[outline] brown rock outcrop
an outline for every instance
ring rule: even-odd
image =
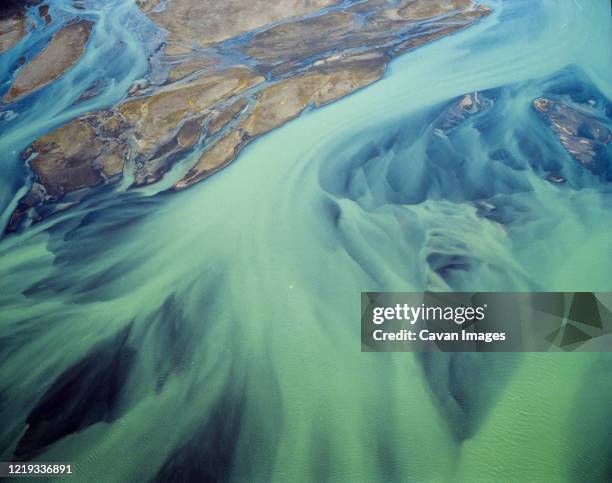
[[[58,78],[70,69],[80,58],[84,51],[92,29],[92,22],[85,20],[80,20],[64,27],[55,35],[47,47],[27,64],[20,69],[12,86],[3,98],[3,102],[12,102],[48,84]]]
[[[157,0],[145,0],[140,6],[153,20],[170,32],[163,66],[168,77],[145,96],[129,99],[114,108],[84,116],[53,132],[32,145],[37,154],[31,164],[37,183],[17,209],[22,212],[40,204],[49,207],[65,192],[114,180],[123,169],[129,169],[136,185],[155,183],[180,159],[193,149],[200,154],[198,160],[173,189],[185,188],[207,177],[232,161],[249,142],[296,117],[309,106],[319,107],[376,81],[382,76],[389,61],[400,53],[466,27],[490,11],[467,0],[446,0],[434,3],[424,0],[369,0],[347,6],[328,0],[287,0],[271,4],[262,0],[245,3],[173,0],[157,10]],[[68,145],[66,133],[82,130],[76,146]],[[74,180],[65,179],[70,169],[78,173]],[[189,53],[193,46],[206,48]],[[253,35],[239,36],[254,29]],[[270,28],[259,28],[271,22]]]
[[[541,97],[534,100],[532,104],[535,110],[545,119],[563,147],[574,159],[594,174],[606,176],[612,179],[612,169],[606,159],[598,159],[598,152],[607,150],[612,141],[612,131],[602,122],[597,119],[593,113],[589,112],[591,105],[575,105],[571,106],[559,100]]]
[[[0,12],[0,54],[8,50],[18,43],[26,34],[26,20],[25,15],[22,9],[15,7],[8,7]]]
[[[195,45],[199,47],[205,47],[256,29],[277,21],[293,17],[298,17],[308,14],[337,3],[337,0],[284,0],[272,2],[268,0],[252,0],[248,1],[238,0],[213,1],[209,0],[174,0],[161,11],[157,12],[153,9],[159,2],[155,0],[147,0],[140,2],[141,7],[156,24],[170,32],[169,41],[178,42],[188,46]]]

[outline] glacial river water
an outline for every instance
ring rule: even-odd
[[[332,479],[351,481],[600,481],[612,475],[612,357],[608,354],[449,354],[360,353],[360,292],[365,290],[612,291],[612,188],[570,158],[530,105],[532,100],[549,92],[578,95],[602,107],[612,99],[611,20],[608,0],[510,0],[486,2],[495,12],[471,28],[407,54],[393,62],[382,81],[321,109],[313,110],[253,143],[224,171],[182,193],[167,193],[159,186],[122,193],[100,193],[84,205],[0,241],[0,458],[74,462],[82,478],[91,481],[140,481],[177,475],[288,481]],[[152,25],[130,3],[91,2],[86,10],[72,9],[67,1],[53,3],[52,15],[81,15],[99,20],[85,56],[69,75],[3,114],[0,137],[4,223],[25,180],[17,153],[39,135],[85,111],[117,103],[132,82],[147,73],[146,57],[160,40]],[[477,91],[488,108],[452,128],[444,124],[445,109],[461,95]],[[0,59],[5,78],[10,57],[36,45],[30,38]],[[86,102],[73,104],[99,77],[104,81]],[[560,185],[544,179],[552,167],[568,180]]]

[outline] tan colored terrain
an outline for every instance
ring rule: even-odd
[[[196,114],[206,113],[207,109],[224,99],[230,98],[263,81],[263,78],[245,67],[237,67],[198,79],[192,83],[162,91],[152,96],[129,101],[120,106],[119,110],[125,118],[136,130],[138,134],[136,138],[141,153],[147,154],[157,146],[160,140],[166,138],[168,133],[179,125],[181,121]]]
[[[171,64],[171,68],[168,74],[167,82],[171,83],[182,79],[199,71],[212,71],[213,68],[218,65],[219,61],[218,57],[208,56],[204,56],[200,57],[185,57],[185,60],[180,59],[175,61]]]
[[[117,140],[113,131],[107,129],[109,123],[96,118],[77,120],[61,127],[48,136],[44,136],[32,145],[32,149],[39,154],[32,160],[32,167],[49,194],[56,197],[80,188],[91,186],[102,182],[106,179],[121,173],[124,164],[125,146]]]
[[[10,8],[4,11],[0,11],[0,54],[8,50],[18,43],[26,34],[26,19],[23,10],[16,8]]]
[[[53,38],[45,49],[27,64],[20,69],[12,86],[3,98],[3,102],[13,102],[58,78],[70,69],[80,58],[84,51],[92,29],[92,23],[85,20],[80,20],[62,28]]]
[[[336,0],[286,0],[280,1],[258,0],[227,0],[223,1],[207,0],[173,0],[169,2],[167,8],[161,12],[152,11],[158,1],[141,1],[141,7],[155,23],[169,32],[169,41],[191,46],[205,47],[253,30],[274,22],[292,17],[299,17],[336,3]]]
[[[64,193],[90,186],[111,182],[125,169],[129,169],[136,185],[155,183],[175,164],[195,148],[199,159],[175,185],[175,189],[183,189],[209,176],[231,162],[249,142],[295,118],[309,106],[318,107],[338,99],[381,78],[389,61],[400,53],[467,27],[490,11],[467,0],[447,0],[433,3],[425,0],[368,0],[338,9],[330,0],[292,0],[277,2],[214,2],[199,0],[171,0],[161,12],[154,11],[156,0],[141,2],[141,8],[159,25],[169,31],[163,66],[167,78],[145,96],[131,98],[111,109],[86,115],[51,133],[31,146],[37,155],[30,165],[39,183],[22,201],[14,214],[17,221],[31,208],[39,204],[54,205]],[[224,40],[258,28],[253,34],[243,38]],[[69,137],[65,133],[81,131],[80,136]],[[74,180],[67,180],[70,170],[76,173]]]
[[[352,63],[341,69],[318,69],[314,72],[275,84],[264,90],[257,96],[251,113],[233,130],[216,143],[213,148],[203,153],[196,165],[175,185],[175,189],[183,189],[209,176],[230,162],[249,141],[278,127],[298,116],[310,103],[318,107],[378,80],[384,71],[386,60],[382,56],[375,59]]]

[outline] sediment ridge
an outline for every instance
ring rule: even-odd
[[[142,11],[168,33],[162,60],[159,64],[165,80],[157,84],[143,83],[133,86],[126,100],[109,109],[88,113],[35,141],[23,154],[33,173],[32,188],[20,201],[9,222],[7,232],[17,230],[78,202],[94,187],[117,182],[129,173],[135,187],[157,182],[178,162],[195,152],[195,161],[172,186],[173,190],[184,189],[208,177],[234,160],[242,149],[253,140],[293,119],[309,107],[319,107],[341,98],[380,79],[391,59],[407,51],[465,28],[490,13],[489,9],[470,0],[447,0],[442,2],[369,0],[351,3],[338,3],[328,0],[286,0],[269,9],[261,0],[237,7],[231,0],[215,7],[193,0],[177,0],[163,5],[153,0],[140,2]],[[29,86],[45,85],[30,73],[40,71],[47,50],[21,70],[29,74]],[[24,94],[24,80],[18,77],[5,98],[6,103]],[[63,28],[87,30],[86,24],[82,21]],[[68,204],[64,198],[68,193],[72,197]]]

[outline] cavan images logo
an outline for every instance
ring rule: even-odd
[[[574,292],[524,292],[508,293],[486,292],[473,293],[445,292],[405,293],[374,293],[362,293],[362,351],[411,351],[418,352],[439,350],[449,352],[552,352],[565,351],[612,352],[612,293]]]

